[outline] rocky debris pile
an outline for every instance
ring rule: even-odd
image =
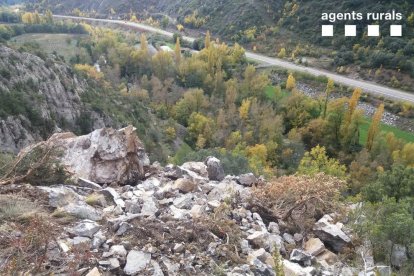
[[[54,238],[55,242],[48,245],[48,260],[50,269],[59,263],[56,273],[76,273],[82,275],[225,275],[233,276],[248,275],[280,275],[281,270],[286,275],[356,275],[364,269],[347,266],[337,254],[353,248],[351,235],[335,214],[325,215],[316,222],[311,233],[294,233],[285,221],[269,221],[250,209],[249,202],[254,186],[265,185],[251,173],[238,176],[225,176],[220,160],[210,156],[203,162],[188,162],[180,166],[170,164],[164,167],[158,164],[148,165],[147,157],[131,127],[118,131],[107,129],[98,130],[88,135],[77,137],[72,134],[62,134],[53,136],[50,141],[62,148],[61,162],[78,177],[77,184],[31,187],[46,196],[50,208],[55,216],[70,217],[69,224],[61,225],[62,231]],[[385,267],[376,267],[372,263],[370,272],[375,268],[387,271]],[[129,170],[131,161],[133,170]]]
[[[189,162],[181,166],[169,165],[158,170],[149,177],[138,182],[135,186],[129,185],[103,188],[98,185],[66,186],[38,187],[49,195],[49,203],[81,219],[66,228],[65,232],[58,238],[59,250],[68,254],[79,244],[86,245],[95,255],[95,267],[90,267],[89,275],[100,275],[105,272],[120,275],[209,275],[222,273],[228,275],[276,275],[277,267],[281,268],[286,275],[353,275],[360,271],[344,264],[336,254],[351,246],[351,237],[344,232],[342,223],[334,223],[333,215],[325,215],[314,225],[314,232],[305,237],[299,233],[282,232],[278,222],[265,222],[258,213],[250,212],[247,203],[252,187],[240,184],[240,177],[227,176],[220,181],[210,179],[217,179],[217,173],[209,174],[209,162]],[[103,195],[102,202],[92,202],[91,198],[99,198]],[[215,166],[220,166],[219,160],[214,160]]]

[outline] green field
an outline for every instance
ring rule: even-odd
[[[414,144],[414,133],[402,130],[396,127],[384,124],[381,124],[380,129],[384,132],[393,132],[396,137],[404,140],[408,142],[413,142]],[[368,132],[371,122],[371,120],[367,118],[366,117],[360,128],[360,144],[365,145],[367,138]]]
[[[268,99],[274,102],[279,100],[287,96],[288,96],[289,92],[288,91],[283,89],[281,90],[281,94],[279,95],[276,94],[276,90],[275,86],[270,85],[265,88],[265,94]]]
[[[27,43],[37,43],[44,52],[48,53],[52,53],[55,51],[60,55],[64,57],[67,62],[72,57],[76,55],[83,50],[77,46],[79,39],[87,37],[87,35],[65,34],[24,34],[11,39],[11,42],[20,45]]]

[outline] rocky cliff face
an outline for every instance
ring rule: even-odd
[[[53,132],[61,129],[68,130],[76,130],[78,118],[85,109],[80,97],[87,87],[86,83],[75,76],[69,66],[50,57],[44,59],[32,54],[22,52],[0,45],[0,151],[17,153],[22,148],[36,141],[46,138]],[[95,121],[97,128],[104,126],[99,119]]]

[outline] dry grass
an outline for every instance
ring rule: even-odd
[[[9,227],[3,227],[0,233],[0,258],[5,260],[0,266],[0,274],[5,275],[18,275],[18,273],[26,271],[35,273],[44,271],[47,260],[47,255],[49,247],[53,240],[53,234],[56,230],[55,226],[42,217],[34,216],[27,221],[29,222],[18,224],[10,224]]]
[[[43,211],[38,205],[27,199],[19,196],[11,195],[0,195],[0,223],[9,220],[13,220],[26,219],[36,214],[38,214]]]
[[[251,201],[252,208],[260,214],[265,220],[272,221],[283,221],[288,223],[287,225],[296,229],[302,232],[307,232],[311,227],[312,224],[324,214],[339,210],[339,200],[341,190],[345,188],[346,183],[336,178],[322,174],[311,176],[284,176],[274,180],[262,187],[258,187],[253,190]]]
[[[106,200],[104,195],[96,193],[93,193],[86,197],[85,202],[90,205],[93,206],[99,206],[103,207],[106,206]]]

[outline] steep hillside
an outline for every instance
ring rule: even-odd
[[[45,138],[58,128],[75,129],[82,107],[80,96],[85,90],[87,84],[79,80],[74,76],[69,67],[64,64],[56,62],[49,58],[43,59],[35,55],[27,53],[22,53],[4,46],[0,46],[0,149],[14,152],[34,141]]]
[[[129,98],[121,96],[116,92],[84,79],[76,75],[69,65],[65,64],[53,55],[47,56],[39,51],[39,56],[31,53],[19,51],[0,45],[0,152],[9,152],[16,153],[25,146],[47,138],[54,132],[61,131],[72,131],[79,134],[87,133],[93,129],[105,126],[120,127],[130,123],[137,127],[139,133],[147,146],[152,149],[150,154],[162,159],[164,154],[161,149],[151,146],[154,142],[152,137],[161,135],[154,128],[156,123],[146,107],[139,102],[131,102]]]

